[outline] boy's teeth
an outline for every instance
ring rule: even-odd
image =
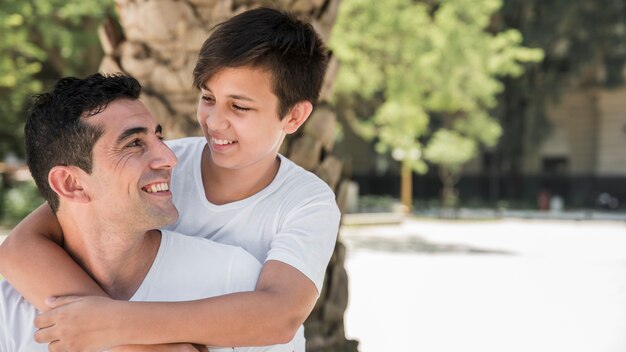
[[[155,193],[161,191],[168,191],[169,189],[169,187],[167,183],[162,183],[158,184],[154,184],[148,187],[146,187],[146,191],[149,193]]]
[[[215,139],[214,137],[214,143],[218,145],[222,145],[231,144],[235,142],[233,141],[221,139]]]

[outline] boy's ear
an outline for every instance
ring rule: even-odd
[[[55,166],[50,171],[48,175],[48,182],[53,191],[57,194],[59,198],[68,201],[79,202],[84,203],[88,202],[90,198],[81,184],[79,176],[82,172],[84,175],[84,171],[77,167],[73,166]]]
[[[293,106],[283,120],[283,129],[287,134],[291,134],[297,131],[300,126],[307,120],[313,110],[313,106],[311,102],[307,101],[300,101]]]

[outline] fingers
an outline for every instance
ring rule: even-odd
[[[208,350],[207,346],[203,345],[199,345],[195,344],[193,346],[200,352],[208,352]]]
[[[54,308],[71,303],[78,301],[84,298],[84,296],[58,296],[54,297],[48,297],[45,301],[48,306],[52,308]]]
[[[53,337],[54,335],[54,326],[53,326],[45,328],[41,329],[40,329],[35,332],[34,338],[37,343],[51,343],[55,341],[58,341]]]
[[[53,315],[55,315],[51,312],[45,312],[47,313],[42,313],[35,317],[34,324],[37,329],[42,329],[50,327],[54,325]]]
[[[60,341],[52,341],[54,342],[50,342],[48,346],[48,351],[51,352],[64,352],[64,350],[59,342]]]

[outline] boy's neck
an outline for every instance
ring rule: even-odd
[[[280,158],[276,155],[272,155],[267,158],[245,168],[233,169],[222,168],[216,165],[212,162],[209,149],[206,146],[202,153],[201,166],[203,184],[206,198],[210,202],[217,205],[221,205],[245,199],[252,196],[267,187],[274,179],[280,167]]]

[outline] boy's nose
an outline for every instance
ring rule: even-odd
[[[206,118],[206,124],[209,130],[223,130],[229,127],[229,121],[225,118],[223,113],[217,109],[212,109],[208,114]]]

